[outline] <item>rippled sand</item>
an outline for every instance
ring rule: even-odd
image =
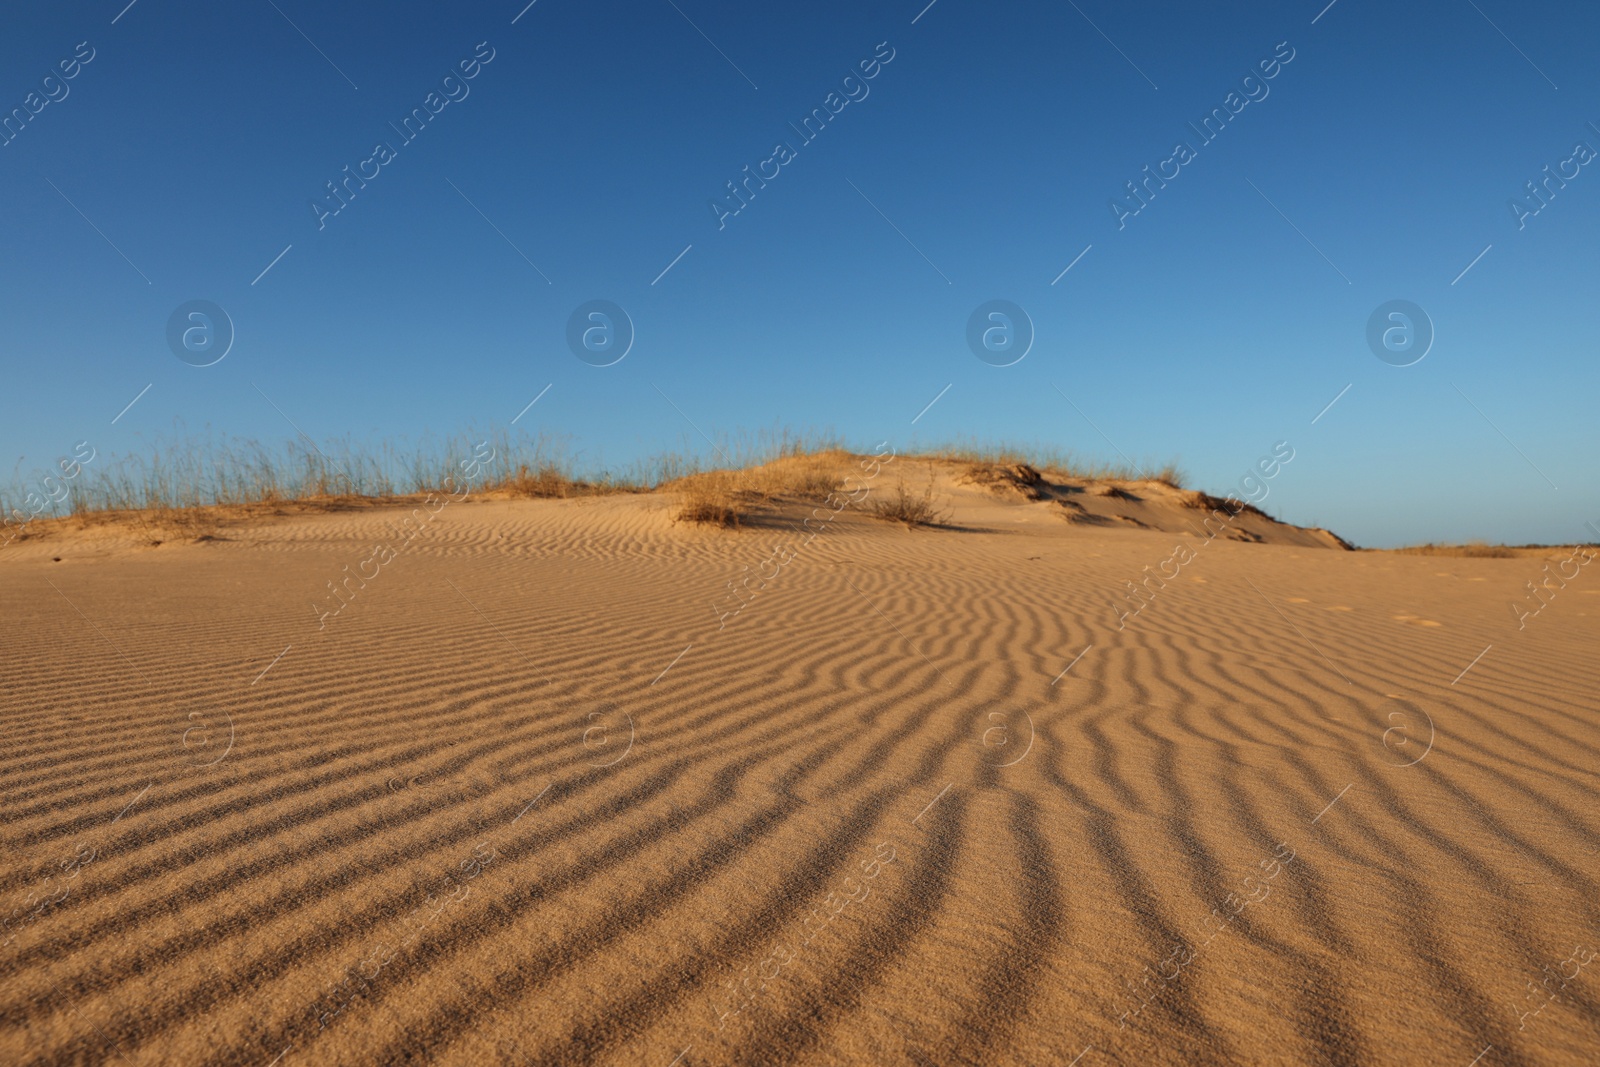
[[[844,511],[809,545],[775,514],[736,534],[673,525],[665,496],[451,504],[403,537],[399,510],[261,520],[206,543],[146,548],[104,533],[16,543],[0,552],[0,812],[0,1062],[35,1064],[1082,1064],[1590,1064],[1600,1061],[1600,763],[1600,569],[1583,571],[1520,631],[1509,607],[1542,560],[1429,558],[1339,551],[1292,530],[1255,544],[1162,530],[1067,521],[1060,506],[948,485],[955,529],[905,531]],[[1120,628],[1112,601],[1180,544],[1194,557]],[[362,573],[337,615],[328,583]]]

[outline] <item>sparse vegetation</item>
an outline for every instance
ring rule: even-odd
[[[787,502],[820,503],[838,488],[842,478],[841,471],[850,467],[853,458],[849,452],[832,448],[822,451],[789,453],[758,465],[742,469],[705,471],[687,475],[665,486],[683,493],[683,503],[674,518],[683,521],[737,527],[745,516],[760,507]]]
[[[964,473],[965,480],[996,490],[1012,489],[1028,500],[1039,500],[1045,497],[1045,479],[1038,469],[1027,463],[1003,464],[981,463],[970,463]]]
[[[518,465],[516,470],[507,474],[501,486],[516,496],[535,498],[565,498],[594,488],[591,484],[573,479],[551,462],[533,469],[524,463]]]
[[[1173,462],[1154,469],[1135,465],[1082,460],[1069,451],[1047,446],[992,445],[968,442],[937,446],[917,453],[928,458],[970,462],[976,467],[1027,467],[1053,478],[1091,481],[1116,480],[1132,482],[1147,480],[1159,482],[1175,489],[1183,489],[1187,475]]]
[[[581,464],[562,438],[509,432],[469,433],[365,449],[347,439],[315,443],[302,436],[275,447],[214,433],[188,434],[181,427],[140,454],[98,455],[73,478],[46,482],[54,492],[40,492],[43,473],[26,473],[20,460],[10,488],[0,488],[0,514],[15,540],[45,536],[58,521],[80,528],[113,524],[137,528],[150,543],[217,538],[231,525],[259,516],[413,503],[466,483],[461,463],[492,449],[492,456],[470,480],[476,497],[554,499],[666,489],[681,494],[676,520],[737,529],[758,510],[795,503],[821,504],[839,489],[859,458],[831,433],[801,434],[778,428],[719,437],[710,458],[696,441],[685,440],[685,448],[614,468],[593,457]],[[1080,462],[1059,449],[964,445],[916,454],[930,466],[926,488],[876,487],[867,513],[911,527],[941,524],[949,515],[934,498],[935,465],[966,463],[969,481],[995,486],[1009,485],[1034,500],[1082,488],[1060,484],[1113,478],[1136,484],[1145,473],[1125,466]],[[1170,464],[1153,476],[1168,485],[1181,485],[1181,474]]]
[[[928,483],[919,496],[908,488],[903,476],[898,478],[893,491],[877,498],[871,503],[871,514],[881,520],[903,523],[909,530],[921,526],[942,525],[949,517],[949,512],[939,507],[935,502],[933,469],[930,463]]]
[[[1234,512],[1238,511],[1243,503],[1235,498],[1219,498],[1198,490],[1186,492],[1181,499],[1181,503],[1184,507],[1200,510],[1213,511],[1221,509]]]
[[[1218,498],[1197,490],[1187,492],[1180,501],[1184,507],[1214,512],[1220,509],[1232,515],[1245,514],[1253,514],[1274,522],[1279,521],[1255,505],[1235,497]]]
[[[741,524],[737,498],[729,472],[715,471],[691,476],[681,480],[680,487],[682,498],[679,509],[674,516],[675,521],[736,528]]]
[[[1187,477],[1184,471],[1173,463],[1168,463],[1153,473],[1152,479],[1174,489],[1180,490],[1184,489]]]
[[[447,439],[425,437],[412,445],[386,444],[376,450],[363,450],[346,439],[318,444],[298,437],[277,448],[209,432],[158,438],[145,453],[116,456],[100,453],[72,480],[50,479],[54,498],[39,486],[51,472],[52,458],[28,474],[19,460],[10,487],[0,487],[0,515],[26,517],[44,501],[40,519],[105,512],[151,511],[296,502],[326,504],[395,499],[439,491],[462,480],[460,465],[486,439],[495,454],[475,482],[476,491],[493,496],[560,497],[600,493],[648,491],[709,469],[704,459],[686,453],[666,453],[631,463],[619,471],[593,463],[580,466],[561,438],[499,431],[492,433],[463,433]],[[773,430],[733,435],[718,442],[716,456],[755,493],[821,498],[832,488],[824,473],[843,446],[833,435]]]
[[[1490,545],[1482,541],[1474,541],[1459,545],[1427,543],[1420,545],[1402,547],[1394,550],[1398,554],[1478,558],[1514,558],[1520,554],[1516,549],[1503,545]]]

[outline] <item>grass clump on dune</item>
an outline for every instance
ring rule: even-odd
[[[1128,462],[1114,463],[1082,460],[1070,451],[1048,446],[1021,446],[1009,444],[984,444],[970,441],[937,446],[917,454],[927,458],[960,461],[987,467],[1029,467],[1056,478],[1089,481],[1155,481],[1175,489],[1184,489],[1186,476],[1180,467],[1170,462],[1152,470]]]
[[[681,505],[674,516],[675,520],[728,527],[737,527],[743,514],[764,505],[793,501],[808,503],[823,501],[839,488],[845,470],[852,464],[852,454],[841,449],[830,448],[811,452],[793,451],[756,466],[731,470],[713,470],[690,474],[665,487],[682,493]]]
[[[879,520],[902,523],[908,530],[920,527],[941,525],[949,519],[950,513],[935,503],[933,473],[930,463],[929,481],[919,495],[907,486],[903,477],[898,478],[894,490],[874,500],[871,506],[871,514]]]
[[[737,529],[740,524],[740,512],[732,478],[728,472],[715,471],[686,477],[680,484],[681,500],[679,508],[674,515],[675,521]]]

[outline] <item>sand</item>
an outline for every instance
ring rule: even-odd
[[[772,506],[738,532],[674,524],[672,494],[451,503],[397,535],[404,509],[251,518],[204,542],[157,545],[117,526],[25,539],[0,550],[0,811],[0,1062],[34,1064],[1109,1064],[1594,1064],[1600,1055],[1600,843],[1600,569],[1584,570],[1520,629],[1510,607],[1543,560],[1443,558],[1345,551],[1328,535],[1243,517],[1255,540],[1197,536],[1175,490],[1135,485],[1126,497],[961,484],[945,473],[946,528],[907,530],[846,507],[809,542],[793,530],[810,505]],[[1122,593],[1165,565],[1137,614]],[[328,585],[358,571],[368,578],[341,602]]]

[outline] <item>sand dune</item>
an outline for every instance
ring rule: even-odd
[[[242,520],[203,543],[151,545],[120,528],[62,531],[0,550],[1,715],[0,1060],[10,1063],[1069,1064],[1590,1064],[1600,1052],[1600,774],[1600,579],[1586,572],[1522,630],[1507,606],[1539,572],[1539,560],[1442,558],[1344,551],[1335,537],[1247,514],[1212,538],[1183,492],[1153,483],[968,482],[945,470],[937,483],[952,512],[946,528],[907,531],[847,506],[810,542],[794,528],[813,505],[775,502],[737,533],[674,524],[672,494],[450,503],[403,540],[400,508]]]

